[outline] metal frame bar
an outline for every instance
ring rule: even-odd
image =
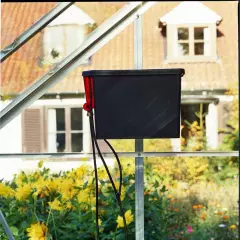
[[[34,24],[32,25],[23,33],[9,45],[2,50],[1,49],[0,60],[1,63],[14,53],[16,51],[40,31],[44,28],[53,20],[57,17],[72,5],[75,2],[63,2],[59,4],[53,9],[41,18]]]
[[[3,214],[1,210],[0,211],[0,222],[2,225],[6,234],[7,235],[9,240],[14,240],[13,234],[12,233],[9,227]]]
[[[35,82],[18,96],[0,112],[0,130],[8,123],[18,115],[25,109],[47,92],[51,87],[61,80],[68,74],[78,67],[84,60],[88,58],[100,49],[104,45],[114,37],[137,18],[138,16],[142,14],[156,2],[132,2],[127,4],[121,9],[111,17],[102,24],[89,35],[82,45],[69,55],[61,62],[46,74]]]
[[[190,152],[144,152],[139,151],[135,152],[117,152],[118,156],[125,157],[194,157],[198,156],[207,157],[235,157],[239,157],[239,152],[237,151],[212,151]],[[93,157],[92,153],[74,153],[70,152],[68,153],[64,152],[66,153],[4,153],[0,154],[0,159],[3,158],[15,158],[19,157],[26,158],[32,158],[34,157],[39,158],[43,157],[50,158],[80,158]],[[113,153],[105,152],[102,153],[104,157],[114,157]]]
[[[135,158],[135,238],[136,240],[140,240],[144,239],[144,157],[137,155]],[[134,22],[134,68],[137,69],[142,69],[142,34],[142,18],[140,15]],[[135,142],[135,151],[138,152],[143,152],[143,149],[144,143],[143,139],[136,139]]]

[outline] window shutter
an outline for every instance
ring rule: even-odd
[[[42,114],[42,109],[38,108],[38,109],[26,109],[22,115],[23,119],[22,118],[23,126],[23,152],[27,153],[36,152],[42,152],[43,150],[43,126],[42,121],[43,119],[41,118]]]
[[[105,140],[97,140],[98,144],[99,147],[101,152],[104,152],[111,153],[111,150],[108,146],[104,141]],[[90,144],[90,153],[92,153],[92,141]],[[97,149],[95,146],[95,153],[98,154]]]

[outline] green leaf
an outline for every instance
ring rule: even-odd
[[[167,190],[165,184],[161,189],[160,191],[162,192],[166,192]]]
[[[12,233],[14,236],[18,236],[18,232],[19,233],[17,228],[13,226],[11,226],[10,229]]]

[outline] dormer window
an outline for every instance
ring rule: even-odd
[[[80,46],[84,41],[88,33],[89,25],[94,24],[94,20],[92,19],[85,13],[79,8],[74,5],[70,7],[55,19],[44,29],[42,38],[43,42],[43,50],[42,63],[47,65],[60,62],[67,56]],[[85,59],[87,60],[82,63],[85,64],[89,63],[89,59]]]
[[[178,62],[185,61],[183,62],[202,61],[214,61],[217,59],[216,36],[217,31],[216,26],[220,21],[221,17],[201,3],[199,2],[183,2],[180,4],[170,12],[161,18],[160,22],[167,27],[167,60],[171,62]]]

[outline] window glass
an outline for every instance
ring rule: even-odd
[[[205,55],[204,52],[205,54],[204,49],[204,43],[195,43],[194,46],[194,51],[195,55]]]
[[[197,27],[195,28],[194,29],[194,39],[199,40],[204,40],[204,28],[202,27]]]
[[[178,40],[188,40],[189,38],[189,29],[187,28],[178,28]]]
[[[66,42],[69,44],[66,44],[66,55],[71,54],[75,49],[79,47],[84,40],[85,36],[85,30],[86,26],[76,26],[72,25],[74,26],[64,26],[65,34],[66,38]]]
[[[189,44],[187,43],[178,43],[178,56],[190,55],[189,54]]]
[[[49,63],[59,61],[62,59],[65,54],[64,45],[64,28],[61,26],[52,26],[54,27],[49,27],[44,30],[44,44],[43,42],[44,48],[44,61],[49,61]]]
[[[82,109],[80,108],[71,108],[71,130],[81,130],[83,129],[82,122]]]
[[[208,110],[208,104],[202,104],[202,106],[201,108],[201,104],[183,104],[181,107],[181,124],[183,127],[181,133],[182,137],[184,138],[188,138],[190,133],[190,128],[191,128],[189,124],[193,124],[195,121],[200,128],[201,123],[202,124],[204,129],[203,130],[205,129],[205,114],[207,114]]]
[[[71,142],[72,152],[81,152],[83,149],[83,134],[81,133],[72,133],[71,136]]]
[[[56,111],[56,121],[57,131],[64,131],[65,129],[65,109],[61,108],[58,108],[54,111]]]
[[[65,150],[66,145],[66,141],[65,134],[63,133],[57,133],[56,138],[57,153],[58,152],[64,152]]]

